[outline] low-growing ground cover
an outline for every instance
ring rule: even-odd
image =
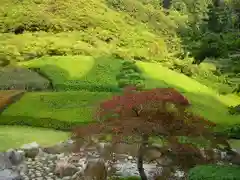
[[[22,89],[29,90],[45,90],[49,88],[49,81],[41,76],[35,72],[29,70],[29,69],[22,67],[10,66],[6,66],[8,67],[0,68],[0,89],[5,90],[13,89],[24,90]]]
[[[182,74],[172,71],[167,68],[157,64],[153,63],[137,62],[137,64],[142,70],[146,80],[145,81],[146,88],[165,87],[172,87],[177,89],[185,95],[189,99],[192,106],[192,110],[196,113],[203,116],[208,119],[218,124],[228,125],[240,123],[240,116],[233,116],[228,113],[228,109],[227,107],[232,105],[236,105],[240,103],[240,97],[233,95],[220,95],[212,89]]]
[[[51,80],[53,85],[56,90],[79,90],[86,89],[92,91],[117,91],[119,90],[116,78],[117,73],[120,71],[121,64],[120,60],[105,57],[101,58],[96,58],[89,56],[56,56],[54,57],[44,57],[30,61],[25,62],[19,64],[31,68],[40,68],[41,73],[45,74]]]
[[[0,124],[15,125],[25,125],[41,127],[45,127],[57,129],[66,130],[77,124],[87,123],[93,120],[94,113],[96,109],[98,102],[107,98],[111,96],[113,93],[103,92],[74,91],[69,92],[30,92],[25,94],[19,101],[12,105],[7,109],[3,112],[0,118]]]
[[[43,146],[52,145],[59,142],[67,139],[69,135],[68,133],[64,132],[58,131],[42,128],[38,128],[19,126],[0,126],[0,140],[1,144],[0,147],[0,151],[2,151],[6,150],[10,148],[16,148],[22,146],[23,144],[36,141],[38,143]]]

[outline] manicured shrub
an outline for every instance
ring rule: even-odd
[[[208,33],[210,34],[206,34],[202,40],[202,42],[200,46],[198,52],[197,50],[196,59],[198,63],[202,62],[205,58],[209,57],[213,57],[217,58],[223,56],[225,56],[227,53],[227,46],[222,38],[220,34]]]
[[[193,168],[189,171],[188,178],[190,180],[203,180],[207,179],[212,180],[238,180],[240,176],[240,173],[239,166],[229,166],[211,165],[206,165],[204,166],[197,166]]]
[[[123,88],[129,85],[130,84],[130,80],[128,79],[124,79],[126,78],[122,79],[119,79],[118,84],[119,87],[122,88]]]
[[[82,125],[90,123],[88,122],[90,121],[86,122],[66,121],[56,120],[58,119],[46,118],[37,118],[26,116],[7,116],[3,115],[1,116],[0,125],[10,125],[25,126],[38,127],[54,129],[56,130],[69,131],[73,128],[78,125]]]
[[[139,67],[137,66],[135,61],[125,61],[127,60],[123,61],[122,66],[121,72],[116,76],[116,78],[118,81],[118,86],[121,88],[123,88],[130,85],[131,86],[135,86],[139,90],[143,89],[145,87],[143,75],[142,77],[141,73],[142,73]]]
[[[236,106],[231,106],[227,109],[229,109],[229,113],[232,115],[239,115],[240,113],[240,104]]]

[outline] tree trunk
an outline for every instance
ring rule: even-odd
[[[147,180],[147,177],[144,170],[143,165],[143,159],[146,145],[148,144],[148,136],[144,135],[143,134],[142,141],[142,142],[139,149],[138,153],[138,157],[137,166],[141,179],[142,180]]]

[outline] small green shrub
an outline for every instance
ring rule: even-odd
[[[143,80],[143,76],[142,78],[141,74],[137,73],[130,73],[132,74],[127,74],[128,78],[131,80]]]
[[[234,139],[240,139],[240,124],[233,124],[235,125],[230,125],[222,127],[218,127],[215,131],[216,134],[222,135],[227,137],[231,139],[231,138]]]
[[[136,62],[131,60],[127,60],[129,61],[125,61],[121,64],[124,66],[131,66],[136,64]]]
[[[122,79],[119,79],[118,82],[118,86],[121,88],[123,88],[131,84],[129,79],[124,79],[126,78]]]
[[[227,109],[229,109],[229,113],[232,115],[239,115],[240,113],[240,104],[236,106],[231,106]]]
[[[118,81],[118,86],[121,88],[123,88],[130,85],[136,86],[139,90],[144,88],[145,87],[144,83],[144,79],[142,75],[140,74],[142,73],[139,67],[137,66],[135,61],[124,61],[122,64],[121,72],[116,76],[116,78]]]
[[[141,70],[138,68],[139,67],[134,64],[129,64],[131,65],[123,65],[122,67],[122,71],[133,70],[134,72],[141,73]]]
[[[202,40],[202,42],[196,55],[195,56],[197,60],[197,61],[201,62],[202,61],[207,57],[214,57],[216,58],[221,57],[226,55],[228,50],[227,47],[227,46],[220,34],[208,33],[210,34],[206,34]]]
[[[190,180],[203,180],[207,179],[216,180],[238,180],[240,176],[239,166],[229,166],[211,165],[205,165],[200,166],[197,166],[193,168],[189,171],[188,178]]]

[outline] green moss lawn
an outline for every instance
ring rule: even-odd
[[[10,148],[17,148],[21,146],[26,143],[34,142],[35,141],[41,145],[42,146],[54,145],[55,144],[61,141],[67,140],[69,136],[69,133],[58,131],[53,130],[49,129],[37,128],[21,126],[0,126],[0,140],[1,144],[0,147],[0,151],[2,151],[6,150]]]

